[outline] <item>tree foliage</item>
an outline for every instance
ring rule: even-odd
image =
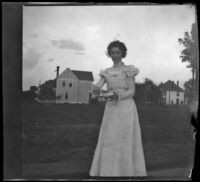
[[[161,93],[162,95],[160,88],[150,79],[146,78],[144,82],[145,93],[146,97],[146,101],[154,103],[158,103],[161,97]]]
[[[187,67],[190,68],[195,69],[193,70],[198,70],[199,61],[198,59],[199,55],[198,48],[198,33],[197,24],[193,22],[192,27],[190,34],[188,33],[190,32],[185,32],[184,34],[184,38],[180,38],[178,39],[179,43],[183,45],[184,47],[184,48],[181,53],[180,57],[182,60],[182,62],[187,62],[189,63]]]
[[[189,102],[192,100],[192,94],[193,96],[192,92],[193,93],[192,91],[193,87],[192,86],[193,82],[192,79],[190,79],[184,83],[185,93],[185,98],[187,98]]]
[[[137,83],[135,84],[136,88],[135,92],[134,99],[137,104],[144,104],[145,102],[149,102],[155,104],[159,104],[160,102],[160,101],[162,94],[159,86],[154,83],[151,79],[146,78],[144,82],[142,83]]]
[[[38,98],[41,100],[53,100],[58,99],[56,96],[55,90],[56,86],[56,81],[55,79],[53,80],[49,80],[45,82],[45,83],[40,86],[40,90]]]
[[[136,103],[136,104],[140,105],[145,103],[145,88],[144,83],[135,83],[135,95],[133,97]]]
[[[37,91],[37,87],[35,86],[31,86],[30,89],[30,91],[34,92]]]
[[[54,88],[48,87],[43,87],[40,89],[39,98],[41,100],[49,100],[56,99],[56,95],[54,90],[52,89]]]
[[[25,90],[22,94],[24,100],[31,101],[31,102],[35,101],[35,99],[37,96],[38,95],[34,92],[30,90],[26,91]]]
[[[194,93],[196,93],[197,95],[199,88],[199,53],[198,36],[198,28],[196,23],[193,23],[191,28],[191,32],[185,32],[184,34],[184,38],[179,38],[178,40],[180,44],[182,44],[184,48],[181,53],[180,57],[183,63],[184,62],[188,62],[187,68],[188,67],[189,69],[190,67],[193,74],[194,83],[191,80],[189,81],[193,83],[192,86]]]

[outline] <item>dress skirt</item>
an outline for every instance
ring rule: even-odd
[[[147,176],[146,170],[145,161],[142,143],[141,132],[136,105],[133,99],[129,98],[130,99],[126,99],[118,101],[107,101],[104,112],[102,123],[100,129],[98,140],[93,159],[91,167],[89,174],[91,176],[106,176],[110,177],[131,176]]]

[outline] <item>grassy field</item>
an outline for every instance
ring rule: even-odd
[[[66,165],[74,166],[74,171],[78,173],[82,172],[81,170],[89,171],[97,141],[101,122],[103,115],[105,104],[94,105],[76,104],[44,104],[25,102],[23,104],[23,129],[24,127],[23,152],[24,176],[43,176],[65,174],[65,171],[68,172],[70,177],[70,170],[65,167]],[[137,106],[142,135],[147,171],[151,171],[179,168],[191,168],[193,161],[193,153],[194,141],[192,138],[192,127],[190,124],[190,114],[186,106],[177,107],[143,106]]]

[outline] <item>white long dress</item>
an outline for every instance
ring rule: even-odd
[[[100,78],[96,84],[96,86],[101,87],[107,82],[107,91],[114,91],[118,92],[119,97],[117,101],[107,101],[105,108],[102,122],[99,135],[98,140],[89,174],[91,176],[105,176],[109,177],[132,176],[147,176],[146,170],[145,161],[142,143],[141,134],[138,115],[136,106],[134,100],[132,98],[135,92],[135,76],[139,73],[139,69],[136,68],[132,65],[126,65],[121,61],[118,68],[112,67],[100,71]]]

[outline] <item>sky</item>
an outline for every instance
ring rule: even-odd
[[[184,82],[191,78],[192,74],[190,69],[186,67],[188,63],[182,63],[180,56],[183,46],[179,44],[178,38],[183,38],[185,31],[191,32],[191,26],[195,21],[195,7],[186,5],[133,5],[107,6],[27,6],[23,7],[23,76],[22,80],[23,84],[23,90],[29,90],[32,85],[36,86],[56,77],[56,66],[60,66],[60,73],[69,67],[71,70],[92,71],[95,84],[99,78],[100,69],[104,69],[113,65],[112,60],[106,56],[106,48],[110,42],[117,39],[125,43],[128,49],[127,55],[122,61],[128,65],[133,65],[141,71],[136,77],[136,82],[142,83],[146,77],[158,84],[172,79],[175,83],[179,80],[179,85],[183,88]]]

